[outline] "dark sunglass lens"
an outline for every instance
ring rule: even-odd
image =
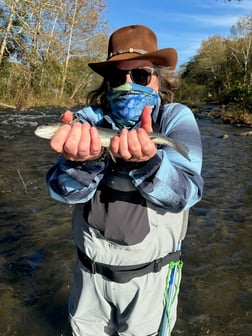
[[[131,77],[132,81],[138,84],[145,86],[149,84],[151,80],[152,73],[151,69],[132,69],[131,72]]]
[[[106,79],[111,87],[116,87],[121,85],[125,83],[126,81],[126,74],[129,72],[124,70],[118,69],[111,69],[108,73],[106,77]]]

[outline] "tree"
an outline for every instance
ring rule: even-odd
[[[251,85],[252,71],[252,13],[239,19],[236,25],[232,26],[231,31],[231,35],[232,39],[229,45],[230,51],[233,58],[237,65],[240,69],[241,74],[243,75],[241,79],[241,85]]]
[[[249,101],[252,100],[252,91],[251,87],[252,75],[252,15],[248,15],[239,19],[236,24],[231,29],[231,36],[228,38],[217,35],[210,37],[206,41],[202,41],[201,47],[198,52],[184,68],[182,74],[182,80],[196,86],[201,87],[200,94],[202,98],[203,86],[205,89],[205,97],[209,96],[216,101],[220,102],[235,101],[249,106]],[[184,83],[183,88],[187,87]]]
[[[7,43],[9,36],[10,36],[14,18],[15,14],[16,7],[18,3],[18,0],[12,0],[9,6],[10,11],[9,12],[9,18],[7,19],[7,23],[5,32],[3,32],[1,44],[0,49],[0,66],[1,64],[4,56],[5,50],[6,52]]]
[[[83,55],[86,56],[86,46],[88,41],[92,38],[94,38],[96,32],[95,28],[98,26],[100,18],[100,12],[104,9],[102,1],[93,1],[77,0],[73,1],[69,0],[71,1],[66,1],[63,7],[63,15],[65,16],[64,25],[64,33],[63,37],[64,41],[64,48],[62,74],[62,81],[59,98],[62,99],[69,66],[69,61],[72,56],[74,57]]]
[[[82,92],[86,85],[91,85],[91,80],[88,80],[90,73],[85,63],[103,53],[104,43],[108,39],[107,30],[108,22],[101,21],[101,16],[106,4],[106,0],[54,0],[50,1],[44,0],[0,0],[4,4],[0,9],[0,42],[1,60],[6,59],[6,64],[0,63],[1,80],[0,85],[0,95],[11,91],[13,99],[19,104],[30,99],[41,100],[45,97],[51,101],[62,100],[66,97],[78,97],[78,91]],[[10,77],[15,82],[10,84]],[[16,84],[17,88],[15,95],[14,88]],[[78,79],[78,73],[83,77]],[[11,99],[9,93],[7,99]],[[95,42],[95,47],[91,44]]]

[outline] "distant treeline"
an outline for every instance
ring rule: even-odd
[[[0,13],[0,102],[17,106],[56,105],[66,104],[71,105],[83,103],[88,92],[97,85],[100,79],[91,72],[87,65],[88,62],[104,59],[107,47],[109,23],[101,21],[102,14],[106,6],[106,0],[101,1],[53,0],[49,2],[44,0],[13,0],[3,2]],[[252,14],[240,18],[230,30],[230,37],[215,35],[202,42],[201,47],[193,58],[179,69],[180,85],[175,95],[176,100],[191,104],[214,102],[224,104],[234,103],[242,110],[251,112],[252,98]]]

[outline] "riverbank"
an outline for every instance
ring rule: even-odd
[[[249,108],[245,110],[241,108],[235,104],[224,105],[218,104],[187,104],[192,110],[195,115],[197,119],[206,119],[221,122],[225,124],[230,124],[239,127],[252,127],[252,106],[250,112]],[[35,112],[45,111],[55,113],[63,113],[67,109],[71,109],[72,111],[76,111],[84,106],[83,105],[63,106],[50,106],[46,107],[42,106],[37,106],[26,108],[21,109],[14,106],[10,105],[0,102],[0,113],[8,111],[14,113],[18,112],[19,113]]]
[[[248,127],[252,127],[252,111],[249,111],[249,109],[244,110],[237,105],[233,104],[226,105],[214,104],[210,104],[206,105],[192,105],[191,107],[193,111],[197,118],[202,119],[208,119],[222,122],[225,124],[230,124],[239,127],[243,126]]]

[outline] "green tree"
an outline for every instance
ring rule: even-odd
[[[251,99],[252,65],[252,15],[248,15],[239,19],[236,24],[231,29],[231,36],[228,38],[217,35],[210,37],[206,41],[202,41],[201,47],[196,55],[192,59],[182,70],[182,80],[183,88],[190,87],[200,87],[199,93],[194,89],[195,96],[194,99],[197,100],[204,94],[206,99],[210,99],[219,102],[235,101],[243,104],[243,106],[249,106]],[[182,95],[186,95],[185,91]],[[185,85],[189,83],[192,85]]]

